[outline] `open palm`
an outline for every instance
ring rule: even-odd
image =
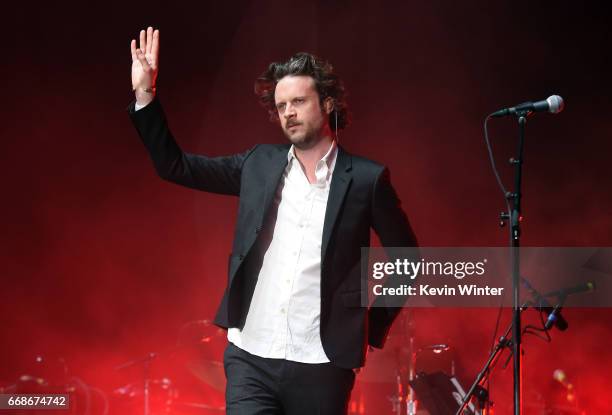
[[[134,90],[141,88],[143,89],[154,88],[158,72],[159,46],[159,30],[155,30],[151,27],[147,27],[149,29],[140,31],[140,47],[136,48],[136,39],[131,40],[131,46],[132,66],[131,70],[132,86]]]

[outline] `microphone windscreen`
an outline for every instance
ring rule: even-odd
[[[553,95],[546,99],[549,105],[549,112],[555,114],[560,113],[564,108],[564,101],[562,97],[558,95]]]

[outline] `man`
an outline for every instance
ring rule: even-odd
[[[370,246],[370,227],[375,230],[384,246],[416,246],[416,240],[389,179],[388,169],[374,162],[351,155],[338,146],[336,132],[348,124],[343,85],[328,64],[309,54],[297,54],[284,63],[273,63],[256,82],[256,92],[292,145],[258,145],[243,153],[224,157],[209,157],[184,153],[172,138],[155,87],[158,71],[159,31],[150,27],[140,32],[140,49],[132,39],[132,82],[136,100],[128,109],[133,122],[151,157],[158,173],[163,179],[205,191],[239,196],[239,210],[229,268],[228,283],[215,319],[216,324],[228,328],[228,345],[223,356],[227,380],[226,396],[227,412],[233,414],[345,414],[357,369],[363,365],[368,345],[381,348],[399,308],[361,308],[360,247]]]

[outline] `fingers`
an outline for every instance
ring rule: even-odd
[[[151,69],[150,68],[149,64],[146,59],[144,52],[140,49],[138,49],[137,48],[136,53],[137,58],[141,64],[144,71],[147,72]]]
[[[155,30],[153,33],[153,38],[152,42],[151,53],[153,57],[155,63],[157,64],[158,57],[159,51],[159,30]]]
[[[139,36],[140,47],[138,49],[136,40],[132,40],[130,45],[133,62],[137,60],[141,63],[143,69],[146,73],[153,68],[154,70],[157,65],[157,59],[159,51],[159,30],[154,30],[153,27],[149,26],[146,31],[141,29]],[[149,56],[150,61],[147,60],[146,56]]]
[[[138,59],[136,53],[136,40],[132,39],[131,42],[131,51],[132,61],[134,62]]]
[[[142,51],[145,51],[146,45],[146,34],[145,30],[141,30],[140,33],[140,48],[138,48]]]
[[[150,54],[151,52],[152,47],[153,29],[150,25],[147,29],[146,36],[146,44],[145,48],[143,48],[146,54]]]

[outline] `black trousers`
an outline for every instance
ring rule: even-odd
[[[330,363],[316,364],[299,363],[282,359],[271,359],[255,356],[229,343],[224,352],[224,367],[227,380],[226,393],[226,410],[228,415],[342,415],[347,413],[349,398],[355,379],[355,373],[350,369],[340,368]]]

